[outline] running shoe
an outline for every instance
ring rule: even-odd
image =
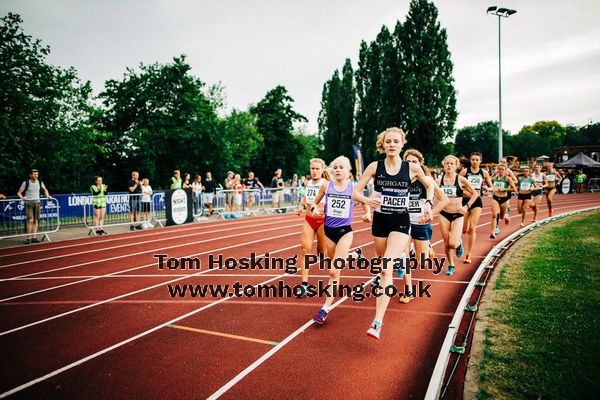
[[[365,258],[362,253],[362,249],[359,247],[357,247],[354,251],[357,255],[357,259],[361,259]]]
[[[457,258],[461,258],[464,252],[464,249],[462,245],[462,239],[461,238],[460,243],[459,247],[456,250],[456,254]]]
[[[495,236],[496,235],[500,233],[500,229],[499,226],[497,226],[494,231]]]
[[[230,217],[230,218],[235,219],[239,218],[238,217],[238,215],[234,214],[233,213]]]
[[[402,267],[395,269],[394,270],[398,278],[402,279],[404,277],[405,273],[405,269]]]
[[[224,219],[230,219],[229,215],[224,215]]]
[[[313,318],[313,320],[317,323],[321,325],[324,323],[326,318],[328,314],[329,313],[322,308]]]
[[[505,216],[504,220],[507,225],[510,223],[510,215],[507,213]]]
[[[132,225],[133,226],[130,226],[129,230],[132,231],[136,230],[134,229],[136,228]]]
[[[31,243],[40,243],[40,241],[36,238],[35,237],[31,239]]]
[[[26,239],[25,242],[25,244],[31,244],[31,239]]]
[[[526,225],[524,223],[520,223],[520,227],[524,227]]]
[[[403,304],[407,304],[416,297],[410,292],[407,293],[409,294],[402,294],[399,298],[399,303]]]
[[[491,239],[496,239],[496,234],[494,233],[493,232],[490,236]]]
[[[552,217],[552,211],[553,213],[552,209],[549,209],[548,212],[548,216],[551,217]]]
[[[445,272],[445,275],[451,276],[453,275],[455,271],[455,267],[453,266],[449,266]]]
[[[298,298],[302,298],[306,296],[308,291],[308,285],[306,284],[301,284],[300,287],[299,292],[298,290],[297,296]]]
[[[143,230],[143,228],[141,224],[139,224],[135,226],[135,229],[139,230]]]
[[[509,203],[507,210],[508,210],[509,213],[511,210],[511,208]]]
[[[373,322],[367,332],[367,336],[368,336],[375,339],[380,339],[381,328],[382,326],[381,322],[377,321],[373,321]]]

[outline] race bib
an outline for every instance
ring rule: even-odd
[[[320,187],[316,186],[308,186],[306,189],[306,200],[308,204],[312,204],[317,195],[319,191]]]
[[[493,184],[493,188],[496,190],[504,191],[505,189],[505,183],[502,181],[495,181]]]
[[[421,203],[419,199],[410,199],[409,202],[409,213],[416,214],[421,214],[422,212]]]
[[[409,196],[407,195],[392,196],[388,195],[383,195],[382,198],[381,209],[393,209],[394,211],[409,208]]]
[[[474,189],[480,190],[482,186],[483,181],[483,177],[480,175],[470,175],[468,178],[468,180],[471,185]]]
[[[351,198],[345,197],[339,197],[327,196],[327,213],[325,214],[329,217],[340,218],[348,219],[349,217],[351,205]]]
[[[456,186],[442,186],[441,188],[443,192],[446,196],[450,198],[454,198],[457,197],[457,190]]]
[[[555,182],[556,176],[554,175],[547,175],[546,177],[548,182]]]
[[[523,191],[527,191],[531,190],[531,183],[529,182],[521,182],[520,185],[520,190]]]

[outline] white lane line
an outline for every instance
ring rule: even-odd
[[[0,299],[0,303],[31,295],[45,292],[94,280],[106,277],[110,277],[127,272],[149,267],[156,265],[156,262],[118,271],[98,276],[90,276],[78,281],[71,282],[25,293],[6,298]],[[184,256],[185,258],[192,257],[196,257],[200,255],[208,254],[214,252],[241,246],[250,243],[256,243],[256,241],[248,242],[230,246],[224,248],[208,250],[203,252]],[[5,281],[12,281],[25,279],[39,274],[41,273],[36,273],[5,279],[0,279],[0,282]],[[259,240],[261,241],[280,238],[294,235],[298,232],[293,232],[288,234],[284,234],[272,237]],[[168,276],[178,276],[174,274]],[[205,242],[212,241],[210,240],[205,240]],[[241,234],[233,236],[241,236]],[[262,231],[254,231],[257,232],[264,232]]]
[[[150,249],[139,252],[112,257],[76,264],[66,266],[43,271],[6,278],[0,279],[0,282],[10,281],[16,278],[20,278],[41,275],[48,273],[53,272],[104,262],[124,258],[129,258],[136,255],[142,255],[151,253],[155,253],[155,254],[164,252],[165,250],[205,243],[242,236],[252,235],[258,233],[274,231],[270,228],[261,230],[249,232],[240,233],[207,239],[181,244],[154,249]],[[293,224],[280,227],[278,229],[296,228],[301,226],[301,224]]]
[[[204,229],[216,228],[224,226],[245,225],[253,226],[253,222],[268,220],[276,220],[293,219],[287,217],[296,216],[293,214],[287,214],[283,215],[273,215],[261,217],[246,218],[235,221],[221,221],[198,224],[191,224],[180,227],[167,227],[150,231],[151,230],[142,231],[115,233],[109,236],[83,237],[61,240],[60,244],[75,241],[80,241],[82,242],[60,246],[50,246],[43,243],[35,246],[34,250],[18,251],[11,253],[0,254],[0,258],[36,253],[74,247],[93,245],[122,240],[135,239],[139,239],[153,236],[157,236],[179,232],[196,231],[200,232]],[[20,245],[18,246],[8,247],[1,250],[14,249],[24,250],[24,246]],[[53,242],[50,244],[55,244],[58,242]]]
[[[100,248],[96,248],[78,252],[59,255],[36,259],[26,260],[8,264],[0,265],[0,269],[8,268],[14,266],[21,266],[27,264],[32,264],[44,261],[70,257],[79,256],[84,254],[97,253],[123,248],[164,241],[181,239],[191,237],[216,233],[231,231],[235,231],[241,229],[253,228],[261,226],[272,225],[280,223],[280,221],[274,221],[265,223],[249,225],[246,227],[231,227],[199,232],[194,232],[189,234],[159,238],[145,241],[140,241],[113,246]],[[151,252],[157,250],[149,249],[144,252]],[[121,257],[127,257],[130,255],[122,255]],[[141,253],[133,253],[137,255]],[[102,260],[96,260],[97,262]]]
[[[173,324],[198,313],[235,297],[226,297],[212,302],[204,306],[156,326],[104,349],[90,355],[40,377],[32,380],[10,390],[0,394],[0,399],[7,397],[20,391],[82,364],[86,362],[125,345],[156,331],[168,325]],[[253,285],[256,289],[259,285],[264,285],[277,279],[285,276],[288,274],[282,274]],[[336,307],[342,301],[337,301],[332,307],[332,309]],[[365,244],[362,247],[369,245]],[[282,249],[277,252],[285,250]]]

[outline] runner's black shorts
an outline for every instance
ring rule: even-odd
[[[399,232],[408,235],[410,234],[411,225],[409,213],[391,214],[385,214],[375,211],[373,214],[372,235],[376,237],[387,238],[391,232]]]
[[[347,225],[346,226],[336,227],[330,227],[324,226],[324,232],[327,238],[328,238],[332,241],[337,245],[337,244],[342,237],[346,234],[352,232],[352,230],[351,226]]]
[[[479,207],[479,208],[483,208],[483,203],[480,195],[470,208],[471,209]],[[471,198],[464,197],[463,198],[462,203],[463,207],[465,204],[466,206],[470,199]]]

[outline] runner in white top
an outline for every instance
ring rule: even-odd
[[[316,234],[317,240],[317,251],[321,257],[326,251],[326,244],[323,225],[324,221],[323,215],[325,198],[319,202],[320,218],[313,217],[310,207],[313,203],[320,189],[323,184],[327,185],[329,177],[327,171],[327,166],[324,160],[318,158],[310,159],[310,171],[311,179],[307,181],[305,189],[305,196],[302,197],[300,208],[296,210],[296,215],[301,215],[305,214],[301,237],[301,248],[300,267],[302,279],[302,287],[299,297],[305,296],[308,288],[309,266],[305,266],[305,256],[311,253]]]
[[[535,164],[533,168],[534,172],[533,171],[532,177],[538,188],[532,191],[532,208],[534,213],[532,222],[536,222],[538,214],[539,208],[539,204],[543,197],[543,191],[547,184],[545,173],[541,172],[541,164]]]

